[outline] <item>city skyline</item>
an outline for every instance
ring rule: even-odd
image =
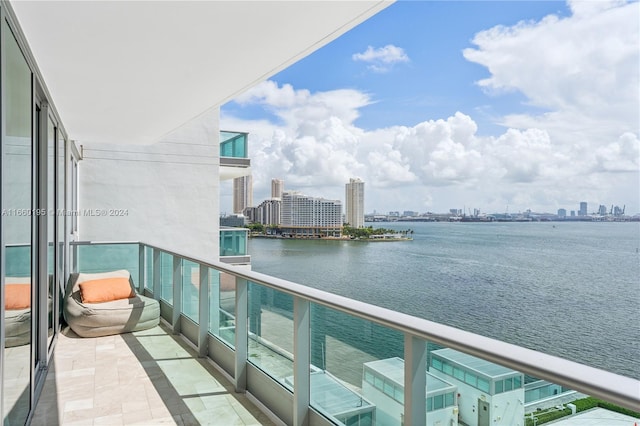
[[[250,133],[249,151],[252,159],[256,197],[267,197],[271,177],[279,176],[296,188],[340,199],[341,185],[352,176],[361,176],[367,183],[366,211],[389,210],[445,211],[454,206],[478,206],[485,211],[542,210],[553,212],[586,200],[591,206],[611,200],[627,207],[627,215],[640,212],[638,61],[638,3],[612,2],[399,2],[352,31],[222,107],[221,127],[243,129]]]
[[[622,203],[604,203],[600,201],[592,203],[585,201],[579,201],[572,207],[565,205],[560,205],[556,210],[547,211],[536,208],[516,209],[507,205],[505,210],[495,210],[491,211],[480,206],[465,205],[461,206],[451,206],[442,210],[415,210],[404,208],[394,208],[387,210],[374,209],[369,210],[362,208],[362,215],[389,215],[393,213],[408,212],[419,214],[433,213],[438,214],[446,214],[456,210],[465,215],[474,215],[476,211],[485,214],[520,214],[530,212],[561,215],[560,211],[564,210],[567,216],[584,216],[599,215],[603,216],[612,215],[619,216],[623,211],[626,216],[638,216],[640,213],[628,212],[626,204]],[[302,192],[296,189],[286,189],[284,179],[271,178],[271,197],[261,198],[255,198],[260,201],[244,207],[258,207],[274,199],[281,199],[274,194],[286,192]],[[345,208],[344,214],[346,223],[350,223],[347,218],[348,194],[348,184],[358,183],[362,184],[362,199],[364,203],[364,182],[358,178],[350,178],[349,182],[345,183],[344,199],[328,197],[322,194],[310,193],[304,193],[311,197],[343,201]],[[234,201],[235,203],[236,184],[234,179]],[[222,209],[221,216],[229,214]],[[603,207],[605,213],[602,215]],[[234,214],[240,213],[233,211]]]

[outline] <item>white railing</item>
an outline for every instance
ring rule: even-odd
[[[144,243],[130,242],[76,242],[73,246],[111,244],[139,244],[139,286],[142,291],[146,280],[153,282],[154,297],[160,299],[160,252],[174,256],[174,279],[179,280],[176,261],[186,260],[198,264],[203,272],[208,268],[234,276],[236,284],[235,299],[235,371],[234,378],[237,391],[244,391],[246,387],[247,348],[249,331],[248,326],[247,287],[250,282],[293,296],[294,306],[293,324],[294,334],[293,352],[294,364],[294,424],[307,424],[310,406],[309,385],[310,346],[310,303],[321,305],[392,329],[404,334],[405,373],[404,424],[425,425],[426,399],[425,381],[427,341],[457,350],[569,388],[631,410],[640,411],[640,381],[627,377],[445,325],[337,295],[260,273],[238,268],[219,262],[211,262]],[[208,333],[209,315],[208,274],[200,273],[199,347],[202,354],[206,355],[206,337]],[[145,277],[146,265],[145,247],[152,249],[152,277]],[[173,306],[181,307],[180,294],[181,286],[173,281]],[[175,328],[179,321],[180,309],[174,309],[173,322]]]

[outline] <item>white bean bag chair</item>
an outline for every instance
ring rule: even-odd
[[[160,312],[159,301],[137,294],[129,273],[126,269],[112,272],[98,273],[75,273],[70,275],[64,299],[63,313],[67,323],[75,333],[82,337],[96,337],[149,329],[159,324]],[[130,289],[124,289],[123,279],[128,281]]]

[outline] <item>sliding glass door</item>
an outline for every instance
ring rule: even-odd
[[[34,180],[34,154],[32,73],[7,22],[3,21],[2,26],[3,53],[4,59],[2,97],[4,120],[2,140],[3,154],[2,158],[3,232],[5,262],[4,279],[4,341],[3,366],[4,373],[2,387],[4,425],[24,425],[31,406],[31,384],[33,368],[32,333],[32,323],[35,304],[35,289],[32,272],[33,260],[33,240]]]

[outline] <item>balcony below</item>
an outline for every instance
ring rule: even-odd
[[[249,170],[250,166],[250,160],[248,157],[248,134],[240,132],[220,131],[220,180],[227,180],[243,176],[250,174]]]

